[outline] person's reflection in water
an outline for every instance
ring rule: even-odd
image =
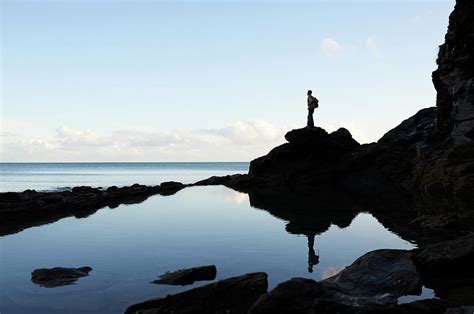
[[[309,234],[308,236],[307,234],[308,242],[308,272],[311,273],[313,272],[313,266],[318,264],[319,262],[319,257],[320,256],[316,255],[314,248],[315,234]]]

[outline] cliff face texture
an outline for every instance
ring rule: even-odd
[[[445,43],[441,45],[437,60],[438,68],[432,75],[434,85],[437,91],[438,125],[440,134],[451,139],[457,144],[468,143],[474,139],[474,3],[470,0],[458,0],[455,9],[450,16],[448,31],[445,37]]]
[[[426,158],[418,162],[414,168],[413,173],[414,177],[412,189],[416,191],[418,186],[418,194],[423,198],[441,202],[441,208],[450,208],[456,210],[472,210],[474,198],[474,2],[469,0],[458,0],[454,10],[449,17],[449,25],[444,44],[440,46],[437,62],[439,67],[432,75],[434,85],[437,91],[437,99],[436,106],[437,110],[436,129],[429,134],[434,142],[427,149]]]
[[[417,214],[437,214],[474,212],[474,0],[458,0],[454,10],[450,16],[445,42],[440,48],[438,59],[438,69],[433,72],[433,82],[437,92],[437,106],[423,109],[386,134],[376,143],[360,146],[344,128],[330,134],[319,128],[293,130],[286,135],[287,143],[273,149],[269,154],[252,161],[249,173],[251,191],[266,192],[277,196],[286,191],[319,197],[334,194],[344,197],[370,198],[386,205],[393,205],[406,197],[410,200],[409,208],[416,209]]]

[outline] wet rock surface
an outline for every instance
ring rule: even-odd
[[[208,266],[203,266],[190,268],[186,269],[182,269],[172,272],[168,272],[160,276],[158,280],[151,281],[156,284],[181,285],[188,285],[192,284],[197,281],[210,280],[214,280],[218,271],[214,265],[210,265]]]
[[[50,288],[68,285],[74,284],[81,277],[87,276],[92,269],[93,268],[86,266],[78,268],[72,268],[56,267],[48,269],[44,268],[34,270],[31,275],[31,281],[34,283],[43,287]]]
[[[450,269],[463,269],[473,267],[474,263],[474,233],[469,234],[469,235],[452,240],[442,242],[424,247],[415,255],[415,259],[419,268],[425,271],[433,273],[440,272],[444,272]]]
[[[300,278],[294,278],[285,282],[281,283],[270,292],[261,296],[249,311],[249,314],[272,313],[292,313],[296,314],[303,313],[310,313],[314,308],[314,303],[317,298],[321,296],[321,286],[315,281],[310,279]]]
[[[158,299],[153,299],[130,306],[125,312],[126,314],[137,313],[176,313],[229,314],[246,313],[259,296],[267,292],[267,273],[252,273],[241,276],[222,280],[215,283],[192,289],[184,292]]]
[[[386,305],[395,303],[399,296],[414,294],[419,294],[421,290],[420,276],[411,257],[413,252],[404,250],[377,250],[367,253],[359,258],[352,264],[333,277],[324,280],[320,283],[328,293],[327,300],[346,305],[356,307],[374,305]]]

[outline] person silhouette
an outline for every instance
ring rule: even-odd
[[[319,255],[316,255],[314,248],[315,234],[309,234],[308,236],[307,234],[308,242],[308,272],[311,273],[313,272],[313,266],[318,264],[319,262]]]
[[[312,95],[312,90],[308,90],[307,93],[307,104],[308,108],[307,127],[310,128],[314,128],[314,122],[313,117],[314,109],[319,107],[319,103],[318,99],[313,96]]]

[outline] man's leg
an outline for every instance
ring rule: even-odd
[[[314,127],[314,123],[313,118],[314,109],[308,109],[308,113],[307,126],[310,127]]]

